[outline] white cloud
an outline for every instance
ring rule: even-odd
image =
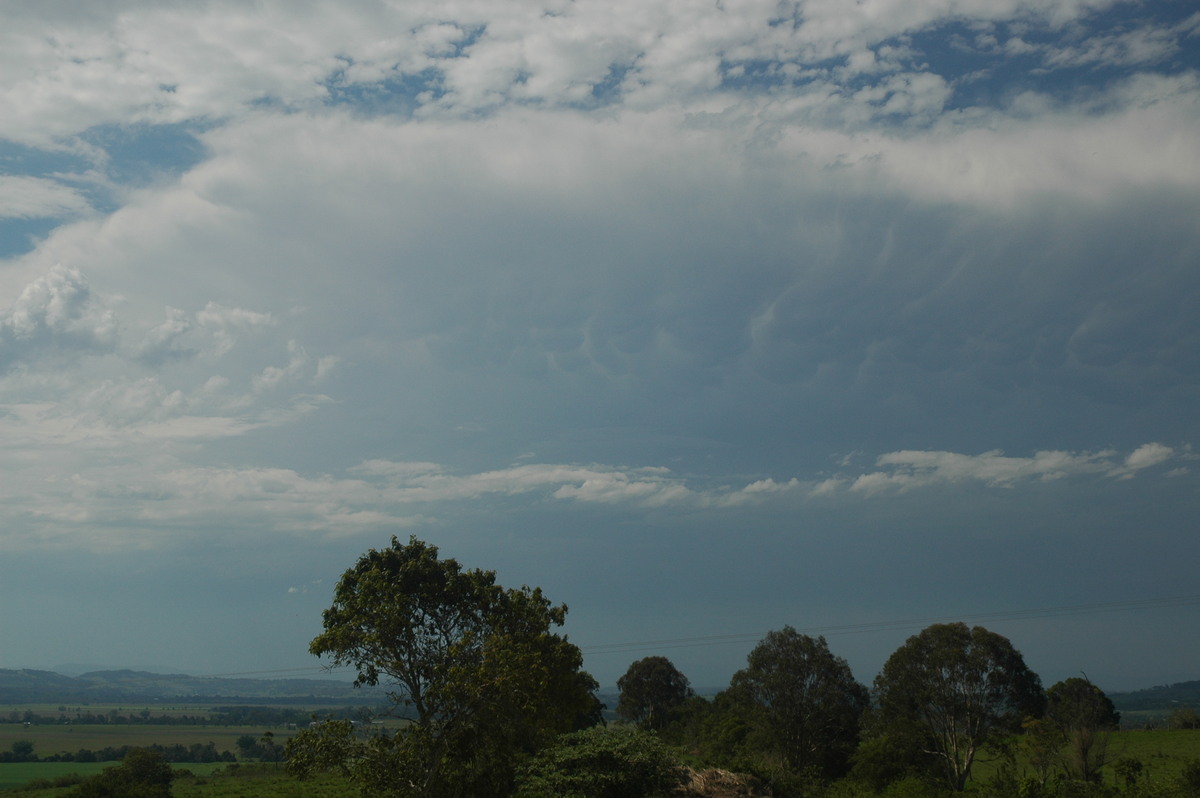
[[[0,219],[28,219],[77,215],[86,212],[90,206],[86,199],[78,190],[56,181],[43,178],[17,175],[0,175]]]
[[[0,498],[12,511],[39,519],[11,545],[68,544],[107,546],[135,538],[144,546],[170,545],[177,534],[194,529],[242,528],[272,535],[281,534],[330,538],[377,533],[397,528],[435,525],[455,504],[483,502],[496,497],[522,497],[535,502],[550,500],[602,505],[628,512],[652,512],[659,508],[719,511],[776,504],[793,512],[806,501],[860,495],[883,501],[889,496],[925,488],[970,483],[1013,490],[1028,482],[1044,483],[1085,477],[1127,479],[1132,472],[1170,462],[1177,453],[1169,447],[1147,443],[1121,459],[1114,450],[1091,453],[1040,451],[1029,457],[1010,457],[996,451],[973,455],[941,451],[897,451],[878,456],[875,471],[831,477],[816,481],[760,479],[737,488],[693,484],[661,467],[630,468],[536,463],[460,475],[436,463],[371,460],[349,469],[346,477],[328,473],[307,476],[286,468],[193,466],[157,447],[146,449],[146,463],[103,443],[94,433],[73,429],[59,438],[56,444],[110,452],[102,462],[82,460],[77,449],[58,449],[78,465],[68,478],[45,478],[49,464],[29,457],[32,450],[7,433],[21,430],[11,415],[0,419],[9,454],[34,464],[4,483]],[[98,526],[109,530],[87,539],[83,533]],[[156,529],[147,540],[132,529]],[[1186,475],[1186,469],[1173,469],[1167,476]],[[143,436],[148,443],[155,440],[152,432]],[[56,469],[61,473],[62,458],[56,458]]]
[[[55,266],[49,273],[27,285],[10,308],[0,313],[0,372],[18,362],[31,364],[39,358],[47,357],[56,361],[89,352],[106,352],[114,346],[117,332],[113,314],[94,298],[87,281],[77,269]]]
[[[437,72],[433,91],[412,99],[432,113],[475,113],[510,101],[559,106],[591,103],[594,90],[617,76],[631,108],[688,101],[720,89],[721,62],[771,62],[785,69],[842,55],[861,56],[868,46],[953,18],[967,24],[1016,19],[1060,27],[1109,3],[1070,2],[933,2],[848,4],[837,0],[785,4],[764,0],[717,3],[653,3],[622,1],[476,3],[412,2],[397,4],[362,0],[353,3],[269,2],[242,8],[214,2],[167,8],[130,2],[110,4],[93,14],[51,19],[47,13],[10,15],[0,39],[0,99],[8,110],[0,134],[15,140],[46,142],[103,124],[162,123],[236,117],[265,102],[295,109],[317,109],[330,99],[330,90],[367,89],[385,81]],[[1137,31],[1070,57],[1147,59],[1167,45],[1161,33]]]
[[[1143,26],[1130,30],[1109,34],[1092,35],[1072,46],[1045,46],[1044,62],[1051,68],[1093,66],[1120,67],[1156,63],[1175,55],[1180,49],[1180,38],[1195,30],[1200,21],[1200,13],[1175,26]]]
[[[1158,443],[1148,443],[1139,447],[1126,458],[1125,463],[1126,468],[1134,471],[1154,466],[1171,459],[1175,454],[1174,448]]]
[[[875,462],[881,470],[860,474],[849,483],[849,490],[869,495],[891,492],[902,492],[930,486],[966,482],[979,482],[991,487],[1011,487],[1025,481],[1047,481],[1090,475],[1124,478],[1136,470],[1159,464],[1173,458],[1174,450],[1156,443],[1140,446],[1123,461],[1117,459],[1117,453],[1112,450],[1078,453],[1059,451],[1039,451],[1030,457],[1006,456],[999,450],[976,455],[970,455],[944,451],[899,451],[880,455]],[[835,485],[821,488],[820,493],[833,492]]]

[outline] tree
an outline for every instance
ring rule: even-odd
[[[1188,707],[1184,707],[1175,710],[1168,716],[1167,721],[1168,728],[1173,729],[1200,729],[1200,716],[1195,709]]]
[[[669,722],[672,712],[684,704],[693,694],[688,680],[665,656],[650,656],[632,663],[617,683],[620,693],[616,711],[619,716],[638,724],[646,729],[659,730]]]
[[[1021,655],[1006,638],[978,626],[969,628],[963,623],[936,624],[913,636],[890,656],[874,683],[883,723],[910,728],[915,725],[924,734],[926,750],[939,759],[948,785],[957,792],[963,789],[978,751],[995,735],[1018,730],[1023,719],[1040,716],[1044,701],[1039,677],[1027,668]]]
[[[338,581],[332,606],[323,613],[324,630],[309,646],[313,655],[330,657],[333,665],[353,665],[357,670],[356,685],[387,683],[395,688],[388,696],[414,716],[413,722],[393,736],[360,740],[349,724],[325,723],[294,737],[287,746],[289,765],[298,773],[335,765],[355,777],[367,792],[415,796],[504,795],[510,789],[517,758],[533,752],[555,736],[595,721],[599,710],[594,679],[583,670],[580,649],[550,630],[565,623],[566,606],[551,604],[537,588],[505,589],[496,584],[494,571],[464,570],[455,559],[439,559],[437,548],[411,537],[406,546],[393,537],[389,548],[369,551]]]
[[[175,776],[174,771],[158,751],[142,748],[131,748],[126,753],[120,765],[107,768],[99,774],[88,779],[67,794],[71,798],[171,798],[170,785]]]
[[[1106,732],[1119,728],[1120,718],[1111,701],[1102,690],[1085,678],[1073,677],[1057,683],[1046,691],[1046,718],[1060,734],[1063,745],[1063,763],[1069,775],[1087,782],[1100,780],[1100,770],[1108,761],[1108,739]]]
[[[798,772],[807,771],[825,778],[842,775],[857,744],[860,718],[870,702],[867,689],[855,680],[846,661],[831,654],[823,637],[811,638],[786,625],[783,630],[770,632],[748,655],[747,667],[734,675],[729,692],[755,706],[763,722],[765,734],[786,768]]]
[[[11,750],[13,761],[20,762],[34,761],[36,758],[34,755],[34,743],[29,740],[17,740],[12,743]]]

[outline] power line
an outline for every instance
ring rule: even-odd
[[[1143,610],[1200,605],[1200,595],[1183,596],[1071,605],[954,615],[808,627],[798,631],[809,634],[832,636],[920,628],[936,623],[1021,620],[1093,614],[1125,610]],[[766,633],[742,633],[649,640],[580,646],[582,653],[589,655],[622,654],[641,651],[691,647],[702,647],[762,640]],[[211,678],[248,677],[286,674],[302,674],[354,670],[348,667],[312,666],[215,674]]]

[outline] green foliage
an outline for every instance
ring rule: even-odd
[[[1178,778],[1180,790],[1186,798],[1200,798],[1200,759],[1191,759],[1183,768]]]
[[[1113,768],[1118,777],[1124,784],[1126,791],[1133,791],[1137,785],[1143,773],[1145,768],[1144,764],[1141,760],[1134,757],[1123,757],[1112,764]]]
[[[120,766],[106,768],[102,773],[85,781],[69,793],[70,798],[171,798],[171,783],[175,775],[169,764],[164,761],[160,752],[137,748],[129,750]]]
[[[339,581],[332,606],[324,613],[324,632],[312,641],[310,650],[319,656],[329,655],[335,665],[352,665],[359,671],[355,683],[374,685],[383,680],[396,686],[391,699],[416,713],[415,721],[392,735],[360,740],[345,725],[323,724],[290,740],[286,753],[293,771],[302,774],[335,765],[354,777],[368,793],[412,796],[503,795],[511,788],[516,760],[537,750],[554,737],[597,720],[596,682],[583,669],[580,649],[550,630],[564,622],[567,607],[550,603],[537,588],[505,589],[496,584],[494,572],[463,569],[455,559],[438,559],[437,548],[413,538],[404,546],[393,537],[389,549],[368,551]]]
[[[647,798],[664,795],[683,781],[683,771],[675,754],[652,733],[627,726],[597,727],[561,736],[551,745],[541,751],[522,769],[517,781],[516,795],[520,798]]]
[[[1193,730],[1200,729],[1200,713],[1197,713],[1195,709],[1188,707],[1184,707],[1175,710],[1168,716],[1167,720],[1168,728],[1175,730]]]
[[[747,719],[761,726],[761,736],[777,756],[785,769],[828,778],[842,775],[857,744],[860,718],[869,703],[867,688],[855,681],[845,660],[831,654],[823,637],[811,638],[788,626],[770,633],[748,654],[747,667],[734,675],[729,692],[730,698],[748,705]]]
[[[34,754],[34,743],[26,738],[12,742],[10,750],[12,757],[11,761],[20,762],[34,761],[36,758]]]
[[[963,789],[980,748],[995,735],[1017,731],[1023,718],[1040,716],[1044,701],[1039,678],[1027,668],[1020,654],[1006,638],[978,626],[971,628],[962,623],[933,625],[908,639],[887,661],[874,683],[884,724],[897,724],[905,728],[920,726],[940,760],[947,785],[958,792]]]
[[[632,663],[617,683],[620,693],[617,709],[618,715],[647,729],[660,730],[672,719],[672,715],[694,694],[687,678],[664,656],[651,656]]]
[[[919,724],[898,719],[885,725],[878,710],[871,710],[863,715],[862,739],[852,756],[849,778],[856,782],[866,785],[876,792],[881,792],[892,782],[910,780],[926,783],[944,779],[938,760],[929,754],[930,745],[928,732]]]
[[[1100,769],[1108,760],[1108,732],[1119,729],[1120,717],[1105,693],[1085,678],[1073,677],[1055,684],[1046,691],[1046,719],[1058,730],[1062,743],[1062,762],[1067,773],[1072,777],[1087,782],[1099,781]]]

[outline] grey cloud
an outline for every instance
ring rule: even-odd
[[[136,357],[148,366],[159,367],[169,362],[187,360],[197,355],[197,350],[188,346],[184,340],[193,327],[192,321],[185,312],[179,309],[168,307],[166,311],[166,318],[148,332],[146,338],[138,348]]]

